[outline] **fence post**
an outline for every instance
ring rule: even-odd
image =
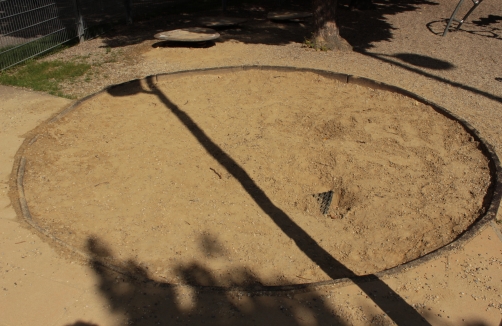
[[[77,35],[79,38],[80,43],[84,42],[85,38],[84,32],[85,34],[83,19],[80,8],[79,4],[79,0],[73,0],[76,14],[76,23]]]

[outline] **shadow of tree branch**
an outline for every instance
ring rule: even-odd
[[[228,9],[226,15],[247,19],[247,21],[234,28],[226,28],[218,30],[222,36],[220,42],[234,40],[248,44],[284,45],[292,43],[301,43],[311,37],[314,27],[312,21],[308,19],[300,23],[294,22],[273,22],[266,18],[266,12],[277,9],[274,2],[259,0],[255,0],[248,4],[238,4]],[[439,4],[429,0],[417,0],[413,1],[401,0],[392,1],[376,0],[371,1],[375,4],[375,10],[350,10],[350,0],[339,1],[336,17],[340,30],[340,34],[355,48],[362,50],[367,50],[374,47],[373,43],[392,40],[395,27],[388,21],[387,16],[418,10],[421,5],[435,6]],[[103,39],[107,46],[120,47],[139,43],[152,38],[157,31],[199,26],[201,16],[219,16],[223,13],[218,10],[212,10],[186,13],[182,15],[178,13],[168,12],[161,16],[136,21],[133,25],[122,27],[118,26]],[[298,11],[311,11],[311,0],[292,0],[283,4],[283,9]]]
[[[87,239],[87,249],[91,258],[90,267],[98,278],[98,290],[107,301],[110,311],[120,319],[119,324],[136,325],[294,325],[351,325],[350,316],[345,316],[344,312],[326,301],[326,297],[314,292],[302,293],[294,293],[290,291],[278,291],[272,294],[265,292],[249,291],[243,288],[238,289],[216,290],[212,287],[202,286],[198,281],[208,284],[218,284],[210,270],[195,261],[183,266],[178,266],[178,270],[183,276],[179,285],[159,282],[144,278],[149,272],[135,261],[123,262],[123,275],[104,266],[102,262],[103,253],[113,258],[113,252],[95,237]],[[401,300],[394,292],[386,292],[386,288],[381,286],[381,281],[374,277],[373,282],[358,283],[373,301],[379,298],[381,309],[390,309]],[[384,319],[378,312],[366,310],[361,312],[366,315],[367,324],[387,325],[389,321]],[[397,325],[422,325],[427,323],[410,318]],[[468,326],[483,326],[488,325],[480,320],[473,319],[463,322]],[[65,326],[98,326],[94,323],[80,320]],[[435,316],[427,316],[433,320]],[[204,243],[203,237],[199,242]],[[213,241],[218,239],[212,236]]]
[[[201,325],[264,324],[287,325],[322,324],[345,325],[345,320],[326,304],[321,296],[312,293],[297,300],[287,293],[278,293],[274,295],[241,289],[223,291],[210,286],[218,283],[211,271],[195,261],[176,268],[181,276],[180,285],[159,282],[148,279],[148,271],[135,261],[122,262],[123,274],[119,274],[103,265],[101,255],[104,249],[111,258],[114,254],[94,237],[87,240],[87,250],[92,258],[90,265],[98,280],[98,290],[108,302],[111,312],[122,317],[124,325],[178,325]],[[68,326],[96,326],[82,320]],[[250,272],[245,272],[245,277],[251,277]]]
[[[240,183],[242,187],[263,211],[282,231],[286,235],[293,240],[299,249],[303,252],[327,274],[331,279],[350,278],[398,325],[429,325],[423,317],[385,283],[373,275],[361,277],[357,275],[334,258],[284,212],[272,202],[261,188],[256,184],[245,170],[207,135],[187,113],[182,110],[167,97],[161,90],[157,88],[152,77],[146,79],[149,90],[144,89],[138,81],[130,83],[127,89],[116,87],[111,88],[107,91],[113,96],[126,96],[141,92],[156,96],[170,112],[174,114],[178,119],[197,140],[203,148],[228,171]],[[374,291],[392,296],[393,300],[388,300],[381,296],[373,296]]]

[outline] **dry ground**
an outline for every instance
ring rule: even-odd
[[[10,312],[0,317],[0,325],[60,324],[85,325],[102,325],[125,324],[127,320],[139,324],[152,325],[167,319],[180,324],[261,324],[270,322],[289,324],[392,324],[392,320],[404,324],[421,324],[419,314],[435,325],[497,325],[502,310],[501,283],[501,243],[494,228],[487,228],[463,248],[418,267],[383,280],[353,285],[329,286],[316,291],[278,296],[253,296],[244,292],[221,294],[194,290],[190,288],[163,288],[161,283],[142,285],[125,281],[120,276],[94,266],[80,266],[62,259],[29,230],[20,229],[11,208],[2,209],[2,267],[0,278],[4,294],[0,300],[1,310]],[[177,26],[194,24],[194,18],[187,15],[182,21],[165,18],[115,30],[112,34],[88,42],[46,59],[84,60],[96,63],[91,74],[65,87],[67,92],[80,97],[96,91],[108,85],[159,73],[186,69],[248,64],[279,65],[317,68],[367,77],[404,88],[447,108],[472,124],[499,154],[502,142],[500,123],[502,104],[502,68],[500,56],[502,45],[500,10],[494,2],[484,2],[473,14],[462,30],[440,38],[444,22],[454,8],[456,1],[431,2],[419,1],[414,4],[382,5],[378,13],[341,11],[341,21],[345,23],[342,33],[357,50],[350,53],[317,52],[302,47],[301,41],[309,34],[309,22],[297,25],[272,23],[262,19],[265,14],[260,8],[249,8],[251,20],[240,28],[222,31],[223,38],[213,46],[205,48],[172,47],[157,43],[152,37],[155,32]],[[24,91],[10,92],[2,87],[4,101],[1,131],[11,138],[2,138],[2,151],[8,159],[2,164],[3,194],[7,192],[7,176],[18,140],[11,141],[15,136],[22,137],[40,121],[64,107],[68,102],[40,95],[36,98]],[[26,307],[30,308],[31,314],[25,314]]]

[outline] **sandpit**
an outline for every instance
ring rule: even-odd
[[[59,119],[40,128],[35,142],[25,148],[24,192],[34,222],[60,240],[81,251],[88,251],[90,242],[97,242],[110,249],[100,257],[117,265],[127,265],[130,260],[140,265],[152,279],[163,282],[226,286],[255,284],[278,285],[316,282],[340,277],[371,274],[391,268],[422,256],[453,241],[484,213],[484,202],[491,180],[488,160],[479,148],[479,143],[457,122],[447,118],[428,105],[399,94],[335,80],[313,72],[250,69],[238,71],[217,71],[163,76],[118,86],[84,101]],[[313,195],[333,190],[333,199],[328,214],[322,214]]]

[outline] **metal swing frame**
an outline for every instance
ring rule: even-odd
[[[465,0],[460,0],[447,23],[446,27],[442,35],[442,36],[446,36],[453,21],[454,22],[458,22],[458,24],[455,30],[458,30],[462,25],[468,17],[479,5],[483,0],[471,0],[474,4],[461,20],[456,19],[455,16]]]

